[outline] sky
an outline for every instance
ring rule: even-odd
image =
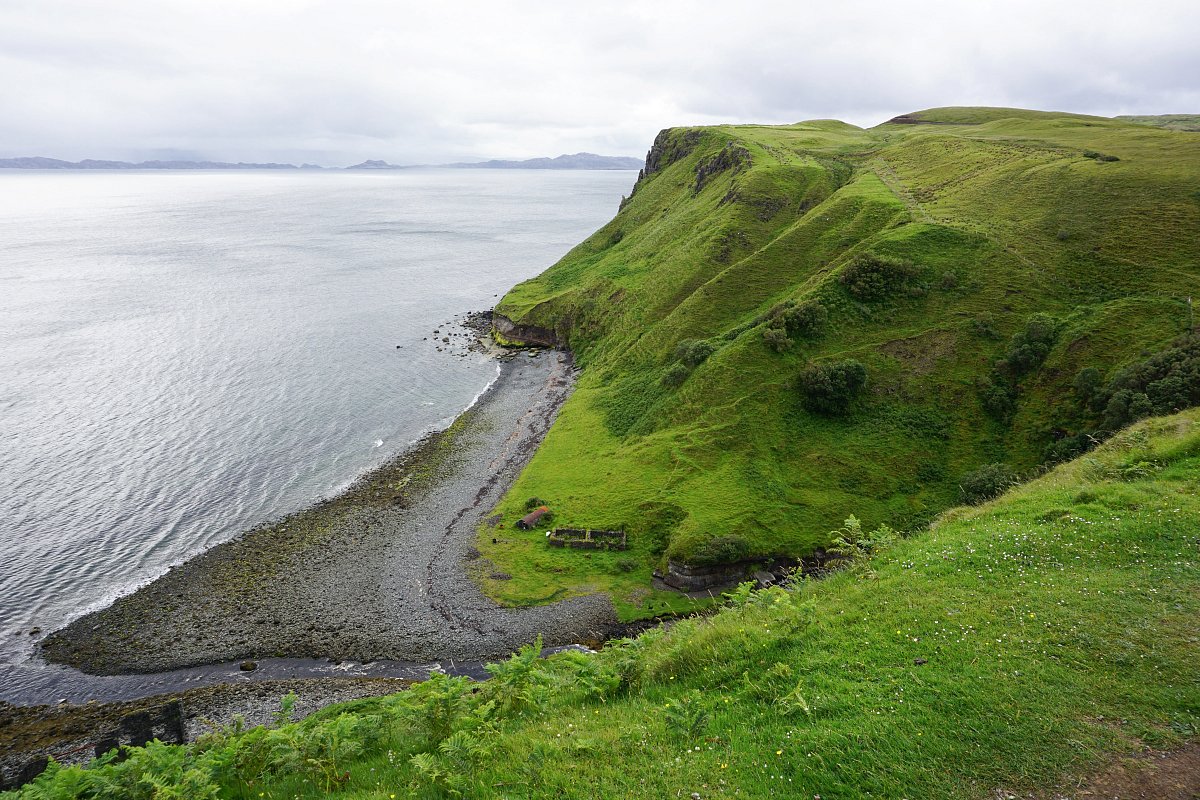
[[[913,110],[948,105],[1010,106],[1098,114],[1200,113],[1200,3],[1195,0],[1082,1],[1014,0],[769,1],[765,0],[590,2],[296,0],[0,0],[0,155],[122,159],[179,158],[349,165],[370,158],[401,164],[544,156],[582,151],[641,157],[660,128],[734,122],[781,123],[833,117],[865,127]]]

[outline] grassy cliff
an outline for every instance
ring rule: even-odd
[[[539,662],[533,648],[491,668],[494,678],[482,684],[441,676],[394,696],[330,708],[300,723],[247,732],[227,731],[186,747],[159,745],[131,751],[128,760],[88,770],[56,768],[16,797],[227,798],[646,798],[888,798],[1075,797],[1082,782],[1121,755],[1176,748],[1200,735],[1200,653],[1195,622],[1200,614],[1200,411],[1140,422],[1094,451],[986,505],[949,511],[926,533],[897,543],[828,578],[760,592],[737,591],[719,613],[612,644],[597,654],[564,653]]]
[[[1188,297],[1200,294],[1200,136],[1121,120],[1009,109],[947,108],[914,113],[867,131],[836,121],[666,130],[656,139],[639,182],[614,219],[540,276],[514,288],[496,309],[509,336],[559,342],[573,349],[583,370],[578,389],[500,510],[509,524],[532,496],[548,502],[563,526],[627,528],[632,551],[621,555],[548,552],[541,534],[495,528],[482,532],[480,549],[513,580],[485,581],[489,593],[509,603],[531,603],[598,588],[608,590],[628,618],[664,609],[671,602],[648,588],[650,570],[670,558],[691,564],[772,555],[802,556],[821,546],[849,512],[871,525],[917,528],[962,498],[963,483],[985,464],[1006,464],[1005,474],[1029,474],[1045,463],[1070,457],[1132,419],[1189,405],[1179,394],[1132,386],[1145,400],[1119,395],[1128,374],[1175,347],[1193,324]]]

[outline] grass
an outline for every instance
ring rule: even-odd
[[[179,796],[237,798],[345,797],[360,800],[409,797],[533,798],[699,796],[706,798],[885,797],[978,798],[1002,791],[1050,795],[1119,755],[1148,747],[1170,749],[1200,734],[1200,648],[1194,623],[1200,611],[1200,410],[1139,423],[1092,452],[983,506],[949,510],[932,528],[827,579],[754,593],[739,591],[721,612],[611,645],[595,656],[563,654],[536,662],[528,650],[495,669],[492,681],[475,686],[443,677],[392,697],[348,703],[278,730],[225,735],[187,747],[157,746],[119,765],[51,774],[16,797],[97,797],[96,786],[136,786],[122,797]]]
[[[828,535],[852,509],[867,524],[916,529],[959,500],[960,478],[985,463],[1007,462],[1023,473],[1037,468],[1054,437],[1087,429],[1070,401],[1070,383],[1081,368],[1095,365],[1109,378],[1118,368],[1164,348],[1190,324],[1186,297],[1200,295],[1200,156],[1192,135],[1119,120],[1012,109],[936,109],[916,114],[929,125],[885,124],[869,131],[829,122],[671,130],[664,135],[662,168],[643,179],[616,218],[543,274],[512,289],[496,310],[517,322],[558,330],[583,366],[579,387],[499,511],[509,526],[527,497],[544,497],[555,511],[557,525],[628,528],[636,569],[616,573],[607,559],[571,553],[546,556],[536,536],[511,534],[508,528],[481,530],[480,550],[512,580],[487,582],[488,594],[503,602],[521,604],[598,589],[610,592],[625,618],[655,613],[668,600],[649,591],[649,573],[671,558],[687,562],[711,538],[735,533],[751,541],[756,555],[803,555],[828,543]],[[979,389],[1015,333],[1037,312],[1058,319],[1060,334],[1045,363],[1016,383],[1014,413],[998,420],[985,411]],[[794,381],[808,363],[849,359],[867,366],[867,392],[844,416],[806,411]],[[880,300],[860,303],[837,278],[863,252],[906,261],[915,273],[903,288]],[[817,298],[830,312],[824,332],[777,353],[762,337],[772,307]],[[672,356],[679,341],[711,340],[719,349],[684,377]],[[746,150],[750,162],[707,176],[698,192],[696,176],[729,147]],[[679,509],[666,527],[655,524],[652,510],[667,505]],[[1086,150],[1119,158],[1107,163],[1084,155]]]

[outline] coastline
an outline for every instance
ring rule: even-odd
[[[548,646],[598,639],[619,629],[610,601],[604,596],[580,597],[540,608],[504,609],[485,597],[467,574],[465,561],[478,555],[472,546],[478,527],[533,454],[574,385],[570,356],[560,352],[529,353],[502,358],[498,378],[446,430],[427,436],[404,454],[362,477],[341,494],[213,548],[101,610],[84,615],[40,642],[40,651],[48,660],[92,674],[139,674],[236,660],[278,657],[368,661],[479,660],[502,657],[542,634]]]
[[[21,706],[0,702],[0,788],[13,782],[25,766],[47,756],[62,764],[87,764],[95,754],[95,744],[116,730],[122,718],[144,711],[154,711],[174,701],[182,702],[182,723],[186,741],[191,742],[207,733],[242,722],[247,726],[272,724],[286,694],[294,693],[297,699],[290,719],[298,721],[329,705],[402,691],[412,684],[411,680],[386,678],[326,678],[298,680],[279,680],[227,683],[128,700],[103,703]]]

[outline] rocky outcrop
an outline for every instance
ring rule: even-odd
[[[752,162],[752,156],[747,149],[730,141],[716,154],[702,161],[697,165],[695,174],[694,193],[698,194],[711,179],[723,172],[730,170],[737,172],[750,166]]]
[[[682,131],[675,129],[663,129],[656,137],[646,157],[646,163],[638,178],[649,177],[691,154],[700,141],[701,131],[697,129],[690,129]]]
[[[645,180],[676,162],[690,155],[699,143],[702,131],[695,129],[681,130],[677,129],[664,129],[659,132],[646,156],[645,165],[639,172],[637,180],[629,196],[622,199],[620,206],[622,209],[632,198]]]
[[[668,586],[684,592],[700,591],[719,586],[726,586],[744,579],[757,565],[752,562],[741,562],[710,566],[696,566],[670,560],[667,571],[663,576],[663,580]]]
[[[505,341],[519,345],[531,345],[549,347],[558,347],[561,341],[554,330],[538,326],[515,323],[506,316],[496,313],[492,319],[493,330]]]
[[[718,587],[725,587],[747,580],[753,580],[759,589],[782,582],[798,572],[804,576],[821,577],[844,561],[844,556],[819,548],[810,555],[801,559],[786,558],[755,559],[712,565],[696,565],[670,560],[666,573],[661,576],[664,583],[673,588],[685,592],[701,591]]]

